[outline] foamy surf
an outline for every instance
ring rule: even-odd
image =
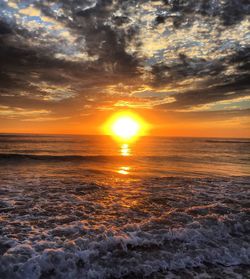
[[[5,201],[1,205],[3,227],[0,242],[1,251],[0,272],[3,278],[157,278],[185,276],[207,276],[213,279],[213,275],[227,272],[233,276],[239,272],[243,277],[247,275],[250,259],[249,235],[250,230],[249,213],[247,207],[246,191],[249,186],[249,177],[240,177],[231,179],[165,178],[155,178],[136,181],[119,189],[119,183],[109,188],[108,184],[85,184],[81,181],[61,184],[58,180],[49,188],[40,176],[40,181],[36,181],[19,192],[15,192],[13,185],[6,184],[5,188],[1,193]],[[137,203],[129,207],[129,199],[137,197]],[[37,196],[41,197],[33,202]],[[68,195],[62,195],[67,191]],[[154,196],[157,191],[158,197]]]

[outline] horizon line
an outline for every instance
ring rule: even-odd
[[[84,134],[66,133],[33,133],[27,132],[29,133],[13,132],[0,132],[0,135],[32,135],[43,136],[41,135],[48,136],[107,136],[111,137],[113,135],[105,134]],[[156,137],[175,138],[212,138],[231,139],[250,139],[250,137],[231,137],[213,136],[184,136],[166,135],[144,135],[140,137],[142,138],[145,137]]]

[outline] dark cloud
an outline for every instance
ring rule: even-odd
[[[212,1],[187,1],[181,0],[149,1],[129,1],[93,0],[79,1],[53,0],[55,1],[23,1],[22,5],[14,1],[1,3],[0,23],[0,105],[20,107],[42,108],[60,111],[67,105],[75,109],[89,104],[89,99],[94,99],[95,107],[116,98],[124,100],[133,93],[144,88],[155,93],[155,100],[160,89],[167,87],[171,91],[180,90],[180,92],[170,95],[177,100],[171,103],[161,104],[154,108],[163,109],[180,109],[213,102],[246,96],[249,85],[249,49],[247,45],[245,21],[250,11],[249,1],[240,0]],[[120,92],[113,92],[111,86],[119,88]],[[127,91],[128,86],[134,89]]]
[[[210,111],[206,111],[188,112],[190,113],[183,112],[179,112],[171,111],[171,115],[175,118],[179,118],[183,119],[187,121],[193,121],[208,120],[213,121],[224,120],[228,120],[239,117],[248,117],[250,113],[250,109],[236,110],[232,109],[234,110],[226,110]]]
[[[226,100],[230,100],[242,97],[249,96],[249,92],[247,90],[250,85],[249,79],[249,75],[239,77],[234,81],[227,83],[219,85],[215,85],[208,88],[204,88],[200,91],[199,89],[187,91],[184,93],[180,93],[173,95],[175,97],[176,101],[172,103],[159,105],[158,108],[171,109],[182,109],[189,108],[194,106],[207,104],[219,101]]]
[[[12,31],[8,24],[0,20],[0,35],[4,35],[12,33]]]
[[[198,1],[194,0],[189,1],[181,0],[174,0],[170,1],[166,0],[161,1],[165,4],[166,9],[161,11],[159,16],[157,14],[156,21],[158,24],[163,23],[169,17],[174,17],[174,23],[175,27],[179,27],[183,24],[188,24],[193,21],[193,14],[199,14],[203,16],[218,17],[221,21],[223,25],[228,26],[235,24],[239,22],[246,16],[250,14],[250,6],[249,1],[245,0],[227,0],[223,1],[217,0],[202,0]]]
[[[206,76],[207,78],[199,88],[191,90],[186,90],[185,93],[178,93],[172,95],[177,101],[169,104],[164,104],[157,106],[160,108],[167,108],[176,109],[192,107],[192,106],[205,104],[223,100],[229,100],[245,96],[249,96],[250,80],[249,64],[250,52],[250,48],[246,48],[220,61],[213,61],[209,62],[204,60],[194,61],[183,55],[180,56],[180,63],[171,68],[164,65],[156,66],[153,70],[156,77],[156,83],[158,84],[164,82],[172,82],[176,79],[182,79],[184,80],[188,77],[197,77]],[[224,70],[229,67],[235,67],[237,71],[227,76],[224,75]],[[167,72],[169,74],[167,79],[165,73]]]
[[[241,49],[231,57],[229,59],[228,63],[231,64],[236,64],[239,71],[246,71],[250,72],[250,46],[247,47],[242,49]]]
[[[189,77],[194,77],[212,76],[217,75],[225,69],[225,65],[220,60],[208,61],[202,58],[191,58],[184,54],[180,53],[179,58],[175,64],[170,64],[164,63],[153,65],[152,69],[152,73],[153,73],[155,77],[154,84],[159,85],[164,84],[178,80],[183,80]]]
[[[11,35],[1,38],[0,54],[1,62],[0,70],[2,74],[1,79],[1,86],[3,91],[10,89],[23,90],[27,91],[32,90],[34,96],[39,89],[35,90],[31,84],[36,82],[39,88],[39,82],[47,82],[55,85],[69,83],[71,87],[73,80],[77,85],[74,92],[79,93],[85,89],[89,90],[91,86],[95,87],[122,81],[137,74],[137,59],[125,52],[125,39],[123,34],[115,32],[109,25],[104,24],[106,19],[112,15],[108,8],[112,5],[112,1],[99,1],[94,7],[92,1],[86,1],[84,5],[80,8],[81,1],[62,1],[54,3],[61,4],[60,8],[65,12],[63,17],[55,18],[65,24],[76,37],[76,42],[80,48],[83,43],[81,39],[84,36],[85,47],[86,55],[98,57],[95,61],[68,61],[63,59],[59,59],[54,56],[55,49],[51,46],[41,45],[35,46],[23,44],[22,40],[32,40],[36,33],[21,28],[13,30],[7,23],[1,24],[1,33]],[[50,16],[53,20],[53,14],[50,7],[46,1],[36,3],[35,7],[39,7],[43,15]],[[67,20],[67,15],[74,18],[73,22]],[[19,35],[22,38],[13,42]],[[39,36],[42,36],[41,31],[37,31]],[[35,73],[35,79],[31,76]],[[89,4],[91,7],[87,8]],[[129,34],[125,37],[128,38]]]

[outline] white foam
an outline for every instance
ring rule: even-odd
[[[118,186],[100,187],[92,193],[90,184],[87,194],[79,194],[74,183],[62,184],[48,177],[48,182],[53,186],[47,187],[47,176],[44,183],[38,180],[26,188],[22,184],[5,186],[9,189],[3,197],[6,203],[11,202],[13,209],[4,213],[2,221],[2,235],[0,239],[0,250],[3,254],[0,259],[0,274],[4,278],[12,279],[19,278],[37,279],[41,277],[66,278],[120,278],[124,276],[134,277],[139,276],[149,277],[156,272],[167,273],[171,277],[182,270],[187,271],[199,267],[204,277],[212,266],[229,270],[230,266],[250,265],[250,248],[249,239],[250,223],[245,206],[247,184],[243,177],[236,181],[212,179],[156,179],[143,181],[143,191],[140,183],[121,186],[119,180]],[[25,193],[26,199],[21,198]]]

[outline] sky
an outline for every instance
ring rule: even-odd
[[[100,127],[109,116],[118,111],[128,110],[138,113],[151,125],[151,135],[178,136],[250,137],[250,78],[249,74],[250,48],[250,2],[246,0],[140,0],[36,0],[21,1],[7,0],[0,0],[0,132],[97,134],[101,132]]]

